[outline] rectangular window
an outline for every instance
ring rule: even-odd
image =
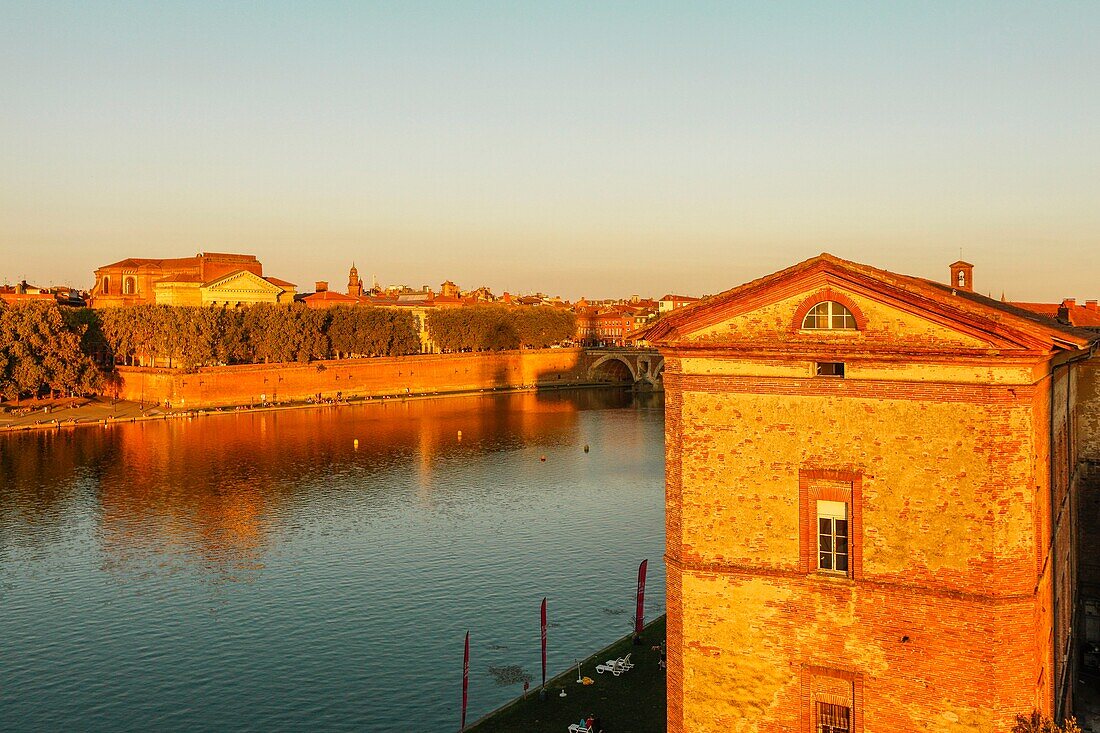
[[[843,378],[845,375],[845,364],[840,362],[816,362],[816,375],[824,377],[836,377]]]
[[[850,708],[829,703],[817,702],[817,733],[850,733],[851,729],[850,720],[851,722]]]
[[[818,570],[848,574],[848,541],[849,537],[847,504],[845,502],[817,500],[818,542]]]

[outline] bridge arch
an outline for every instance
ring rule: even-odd
[[[660,383],[663,379],[663,375],[665,364],[664,358],[658,357],[655,362],[650,371],[650,380],[655,384]]]
[[[612,354],[607,354],[597,359],[588,369],[588,376],[591,381],[600,382],[632,384],[636,382],[638,378],[637,371],[627,358]]]

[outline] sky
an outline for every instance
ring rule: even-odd
[[[1100,298],[1100,7],[1098,2],[581,2],[93,2],[0,1],[0,281],[91,286],[95,267],[128,257],[178,257],[203,251],[256,253],[268,274],[296,282],[304,292],[323,279],[342,289],[353,260],[366,280],[417,286],[452,279],[462,286],[587,298],[715,293],[825,252],[898,272],[943,280],[959,255],[975,265],[975,289],[1021,301]]]

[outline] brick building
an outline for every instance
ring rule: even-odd
[[[668,315],[647,333],[665,356],[668,610],[668,730],[672,733],[716,731],[862,733],[1008,733],[1014,714],[1036,708],[1061,717],[1072,704],[1080,623],[1076,600],[1082,454],[1097,437],[1096,343],[1100,335],[972,292],[972,266],[955,262],[948,285],[887,272],[825,254]]]
[[[295,285],[284,280],[263,275],[262,265],[254,255],[212,253],[200,253],[192,257],[160,259],[130,258],[98,268],[95,272],[95,284],[90,293],[89,305],[94,308],[116,307],[146,304],[161,304],[187,306],[220,305],[232,307],[258,303],[290,303],[294,301]]]
[[[646,304],[617,303],[608,305],[594,305],[581,298],[573,308],[576,318],[575,340],[578,345],[593,347],[619,347],[632,346],[643,336],[642,332],[656,313],[655,309]]]

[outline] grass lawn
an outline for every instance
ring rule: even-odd
[[[578,684],[576,667],[547,682],[547,700],[539,701],[537,689],[532,688],[526,699],[520,698],[467,727],[467,731],[478,733],[567,733],[568,726],[593,713],[600,717],[604,728],[609,733],[663,733],[666,728],[666,691],[665,670],[659,667],[659,652],[651,649],[653,645],[664,644],[666,616],[662,616],[645,627],[642,644],[633,646],[629,635],[581,662],[581,675],[591,677],[596,683],[588,686]],[[629,652],[635,667],[617,677],[609,673],[597,674],[595,667],[607,660],[624,656]],[[558,695],[563,688],[568,696],[563,698]]]

